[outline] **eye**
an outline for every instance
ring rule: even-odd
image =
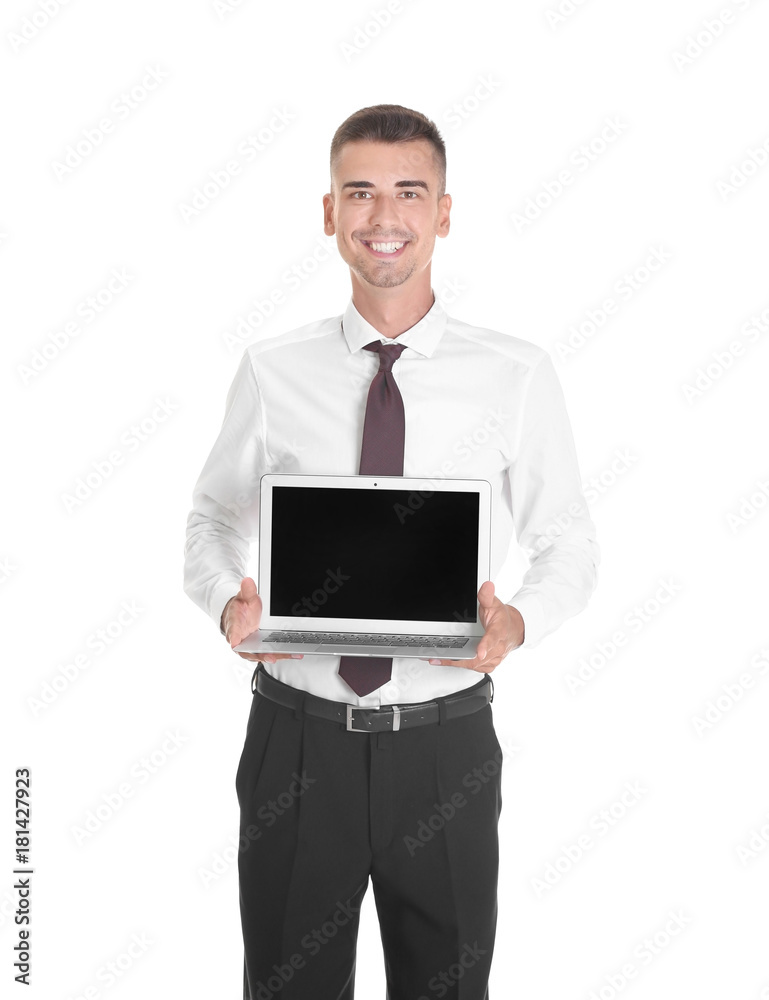
[[[355,198],[359,195],[364,195],[368,198],[368,192],[363,190],[357,190],[359,191],[354,191],[350,197]]]
[[[417,198],[418,196],[417,192],[413,191],[407,191],[409,190],[402,192],[404,195],[408,195],[414,197],[412,198]],[[407,200],[411,200],[410,198]]]

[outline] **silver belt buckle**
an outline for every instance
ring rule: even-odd
[[[369,732],[365,729],[358,729],[353,726],[353,721],[352,717],[354,709],[353,705],[347,704],[346,709],[346,727],[347,731],[364,732]]]
[[[354,706],[347,704],[346,709],[346,727],[347,731],[364,732],[371,732],[367,729],[359,729],[353,726],[353,717]],[[396,705],[391,706],[393,714],[393,725],[392,732],[400,730],[400,708]]]

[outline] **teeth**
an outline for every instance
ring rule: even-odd
[[[378,252],[393,253],[400,249],[406,243],[402,242],[395,242],[391,243],[369,243],[371,248]]]

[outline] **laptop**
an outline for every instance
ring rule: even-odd
[[[270,474],[261,476],[257,589],[264,605],[259,629],[233,648],[237,651],[372,656],[473,659],[484,630],[479,615],[477,592],[490,575],[491,488],[487,480],[425,479],[403,477]]]

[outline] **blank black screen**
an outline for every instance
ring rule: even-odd
[[[463,492],[423,493],[400,489],[347,489],[335,487],[312,487],[274,486],[272,492],[272,554],[270,614],[301,617],[365,618],[476,622],[479,509],[479,494]]]

